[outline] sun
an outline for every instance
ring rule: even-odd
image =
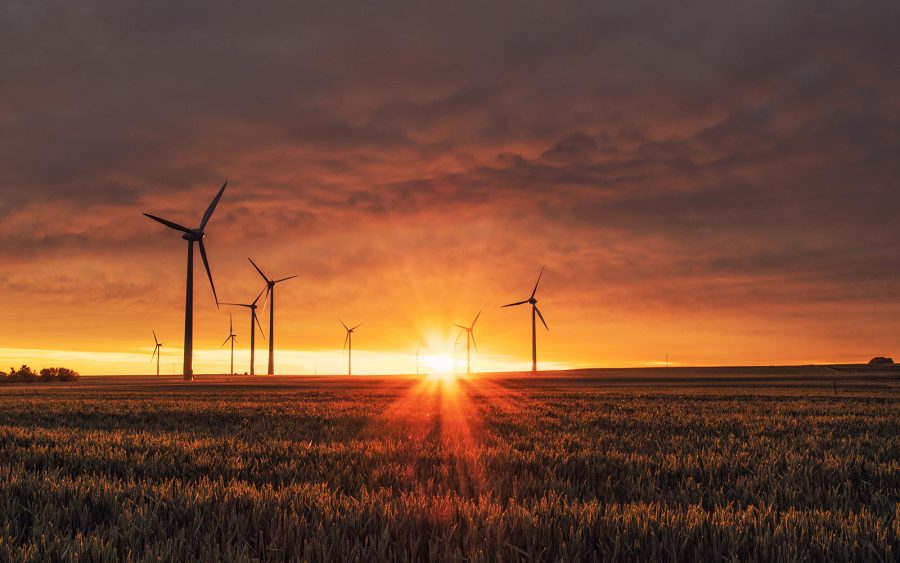
[[[422,360],[429,374],[446,376],[447,375],[452,375],[454,371],[454,363],[453,358],[447,355],[440,354],[438,355],[431,355],[423,357]]]

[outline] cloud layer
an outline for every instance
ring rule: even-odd
[[[296,349],[337,347],[342,335],[329,333],[337,313],[369,321],[372,350],[411,346],[417,332],[470,318],[474,309],[491,308],[483,345],[512,358],[528,358],[527,318],[493,308],[527,293],[540,265],[547,263],[546,307],[554,330],[546,339],[547,359],[577,363],[640,362],[674,351],[690,362],[848,360],[890,352],[900,315],[900,189],[900,41],[896,32],[900,6],[887,0],[826,7],[817,2],[562,3],[268,3],[265,7],[233,2],[85,2],[6,2],[0,12],[0,138],[0,258],[6,267],[0,286],[0,303],[13,320],[0,334],[14,348],[61,347],[70,328],[79,327],[78,346],[96,349],[140,346],[150,324],[179,335],[184,264],[181,239],[139,215],[145,210],[184,223],[196,222],[222,179],[232,182],[208,230],[208,245],[220,295],[227,300],[251,298],[258,284],[245,256],[257,257],[278,275],[301,274],[282,295],[285,345]],[[214,345],[223,314],[211,306],[198,276],[199,337]]]

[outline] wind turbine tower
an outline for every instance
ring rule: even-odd
[[[191,229],[159,217],[146,213],[144,215],[172,229],[182,232],[182,238],[188,242],[185,311],[184,357],[183,368],[183,380],[188,381],[193,381],[192,360],[193,299],[193,256],[194,242],[198,243],[200,252],[211,286],[217,309],[219,305],[203,241],[205,228],[215,209],[227,185],[226,181],[208,207],[203,216],[199,227]]]
[[[536,306],[537,302],[535,295],[543,273],[544,268],[542,267],[532,293],[530,297],[526,300],[508,304],[501,307],[511,307],[526,304],[530,304],[532,309],[532,372],[537,372],[536,340],[536,320],[535,315],[539,317],[546,330],[550,331],[540,311]]]
[[[338,319],[346,331],[346,335],[343,348],[341,349],[347,349],[348,353],[348,376],[352,375],[352,334],[361,324],[355,326],[350,329],[342,320]]]
[[[238,303],[221,303],[227,305],[245,307],[250,309],[251,313],[250,323],[251,327],[250,334],[250,375],[255,375],[255,336],[256,328],[258,327],[262,337],[266,338],[256,313],[257,303],[262,294],[267,289],[263,287],[263,289],[252,302],[248,304]]]
[[[481,311],[480,310],[469,327],[457,324],[455,326],[459,327],[461,331],[457,338],[457,342],[459,338],[464,333],[466,334],[467,346],[466,350],[467,352],[467,373],[471,375],[470,352],[470,343],[475,346],[476,351],[477,353],[477,343],[475,342],[474,331],[474,327],[480,315]]]
[[[274,375],[274,292],[276,284],[297,277],[297,274],[276,280],[268,278],[256,264],[249,257],[248,259],[254,267],[266,282],[266,302],[269,308],[269,346],[268,375]]]
[[[234,373],[234,345],[236,336],[233,332],[233,320],[231,314],[229,314],[229,335],[220,347],[220,350],[226,343],[231,342],[231,355],[230,374],[233,375]]]
[[[158,378],[160,371],[160,360],[161,348],[163,344],[159,342],[156,335],[154,330],[152,330],[153,335],[155,343],[154,353],[151,356],[151,363],[155,355],[156,359],[156,374]]]

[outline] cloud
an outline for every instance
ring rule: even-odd
[[[896,2],[872,1],[852,6],[770,2],[725,5],[709,1],[665,6],[652,2],[573,3],[565,7],[535,3],[271,3],[256,10],[239,3],[7,2],[0,15],[0,124],[0,256],[11,272],[0,285],[5,300],[21,300],[30,285],[41,286],[48,308],[111,292],[109,279],[123,279],[117,306],[150,307],[138,294],[154,291],[155,264],[181,263],[181,240],[140,216],[144,210],[187,223],[196,222],[221,180],[232,182],[207,234],[213,269],[229,284],[250,291],[245,258],[249,254],[312,278],[318,285],[303,295],[317,316],[349,293],[347,306],[381,313],[361,296],[405,273],[449,296],[454,279],[494,296],[546,261],[565,276],[567,293],[557,317],[563,324],[585,306],[612,302],[622,323],[645,323],[635,309],[691,311],[700,303],[731,310],[815,304],[852,315],[849,303],[890,304],[900,298],[900,233],[893,224],[900,201],[900,76],[896,71],[900,42],[894,29],[900,10]],[[420,294],[417,312],[439,307],[423,288],[400,284],[380,299]],[[181,279],[173,265],[168,281]],[[177,299],[176,289],[157,295]]]

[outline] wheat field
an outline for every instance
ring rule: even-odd
[[[892,561],[900,558],[900,383],[897,372],[858,373],[825,368],[755,369],[742,370],[605,370],[547,375],[493,375],[462,377],[203,377],[188,385],[171,378],[84,378],[76,384],[10,385],[0,391],[0,560],[9,561],[302,561],[677,561],[722,560],[808,561],[837,560]]]

